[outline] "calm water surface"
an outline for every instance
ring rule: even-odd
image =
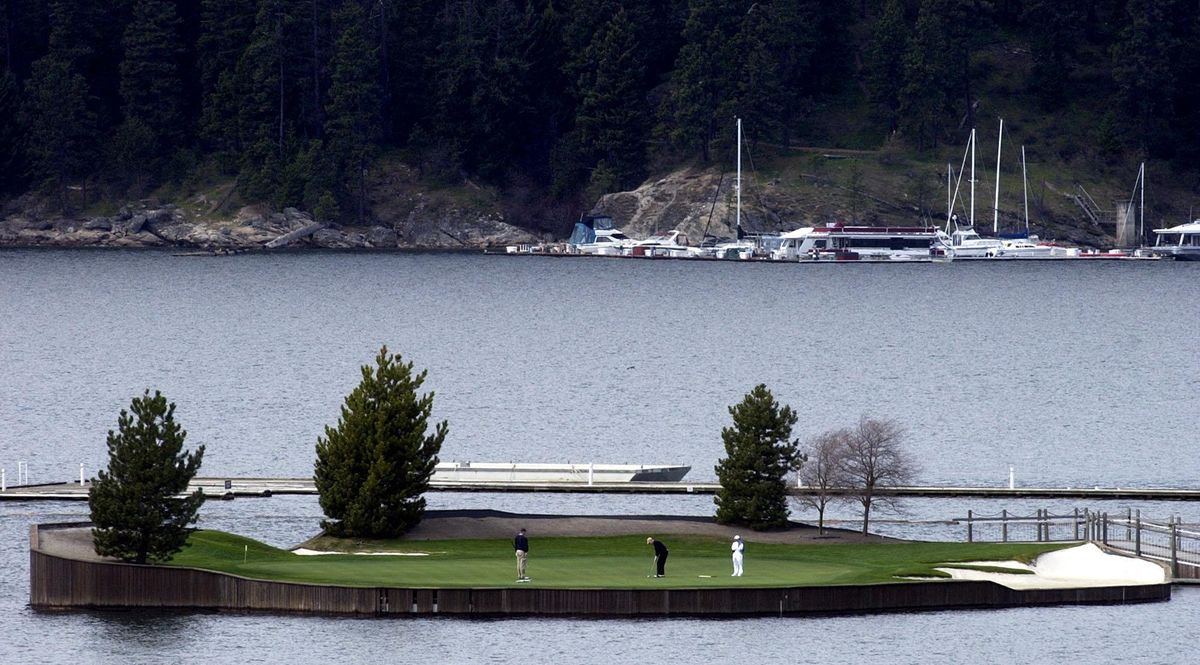
[[[32,482],[66,480],[105,463],[104,435],[130,398],[151,386],[175,401],[191,445],[206,444],[205,475],[310,475],[315,440],[382,343],[428,370],[438,417],[451,421],[442,459],[487,461],[664,462],[692,464],[692,479],[712,479],[728,407],[761,381],[800,413],[799,437],[854,422],[862,414],[895,418],[905,426],[925,483],[1004,484],[1011,464],[1020,484],[1200,487],[1196,442],[1200,357],[1200,265],[1100,262],[949,265],[772,265],[483,257],[478,255],[320,254],[187,258],[144,252],[0,251],[0,464],[13,480],[18,461],[28,461]],[[0,504],[0,662],[323,662],[653,662],[672,658],[812,662],[1059,662],[1084,658],[1152,663],[1183,662],[1200,615],[1200,590],[1180,589],[1171,603],[1131,607],[1092,607],[751,621],[382,621],[287,617],[105,613],[38,614],[28,611],[27,524],[79,517],[81,504]],[[430,496],[433,507],[489,506],[532,512],[709,514],[706,497],[497,497],[442,494]],[[247,531],[277,545],[293,545],[312,534],[320,511],[310,497],[207,505],[203,525]],[[944,522],[966,512],[1073,507],[1048,503],[911,502],[902,523],[880,523],[880,530],[904,537],[960,539],[962,529]],[[1200,521],[1193,504],[1134,504],[1149,513]],[[1118,512],[1130,506],[1106,501],[1089,507]]]

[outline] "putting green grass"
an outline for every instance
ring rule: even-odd
[[[762,587],[875,584],[901,581],[903,577],[947,577],[933,568],[952,562],[1009,560],[1032,561],[1037,555],[1069,545],[1028,543],[998,544],[931,543],[823,544],[786,545],[747,543],[744,577],[732,579],[728,542],[723,539],[681,536],[664,539],[670,549],[665,578],[653,578],[653,554],[643,536],[597,537],[549,537],[532,540],[527,572],[533,581],[521,584],[515,583],[515,559],[510,540],[375,541],[363,550],[421,553],[426,556],[370,556],[347,554],[301,556],[244,537],[215,531],[197,531],[188,546],[170,564],[218,571],[255,579],[345,586],[435,588],[465,587],[656,588]]]

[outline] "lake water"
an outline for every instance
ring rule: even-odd
[[[1200,460],[1195,447],[1200,397],[1200,265],[1164,262],[1064,262],[880,265],[764,265],[419,254],[299,254],[185,258],[150,252],[0,251],[0,463],[13,484],[18,462],[27,462],[32,483],[77,479],[81,462],[90,476],[105,463],[104,435],[133,396],[155,387],[175,402],[190,445],[207,445],[203,475],[310,476],[315,441],[382,343],[428,371],[437,416],[451,422],[442,459],[476,461],[682,463],[694,466],[690,479],[713,479],[728,408],[759,382],[798,411],[800,438],[868,416],[894,418],[908,429],[907,445],[920,464],[919,483],[1004,485],[1012,465],[1019,485],[1200,487]],[[574,662],[743,659],[812,662],[1058,662],[1083,659],[1177,663],[1191,646],[1187,629],[1200,619],[1200,590],[1180,589],[1171,603],[1132,607],[1082,607],[786,620],[712,621],[439,620],[385,621],[235,615],[106,613],[37,614],[28,610],[27,526],[32,522],[74,519],[87,512],[84,505],[0,503],[0,662],[219,662]],[[709,514],[712,500],[704,497],[603,497],[431,494],[432,507],[493,507],[526,512]],[[320,515],[314,499],[279,497],[206,505],[204,526],[240,530],[282,546],[312,536]],[[975,511],[1084,507],[1050,502],[909,501],[900,522],[880,522],[879,530],[903,537],[955,539],[963,534],[944,520]],[[1117,512],[1130,507],[1200,522],[1196,504],[1104,502],[1087,506]]]

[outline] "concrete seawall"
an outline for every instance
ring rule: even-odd
[[[699,616],[722,617],[768,615],[843,614],[969,608],[992,608],[1064,604],[1135,603],[1169,600],[1170,584],[1017,591],[990,582],[940,581],[854,586],[722,589],[661,589],[417,588],[328,586],[254,580],[206,570],[83,560],[41,550],[37,525],[31,527],[30,562],[30,605],[40,609],[89,608],[156,608],[393,616],[531,616],[542,615],[628,617]]]

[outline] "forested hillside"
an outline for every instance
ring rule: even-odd
[[[636,187],[648,176],[685,164],[727,163],[733,116],[742,116],[761,160],[807,146],[888,151],[937,164],[960,151],[968,129],[1007,111],[1021,142],[1036,145],[1043,163],[1118,167],[1131,185],[1138,161],[1151,158],[1174,173],[1189,172],[1200,150],[1200,8],[1182,0],[645,0],[0,0],[0,196],[11,198],[31,190],[66,212],[234,178],[241,202],[301,207],[319,220],[363,221],[370,216],[367,179],[386,164],[402,164],[429,187],[479,184],[519,203],[525,225],[557,230],[564,210],[586,208],[601,194]]]

